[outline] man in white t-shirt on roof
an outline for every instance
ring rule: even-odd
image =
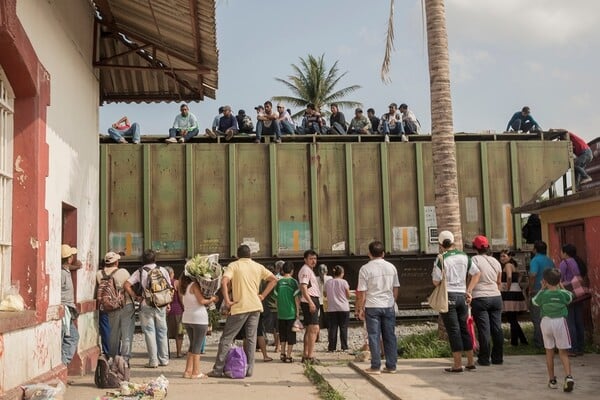
[[[397,339],[395,335],[395,302],[398,295],[399,281],[396,267],[389,262],[384,260],[384,244],[379,241],[374,241],[369,244],[369,262],[360,268],[356,293],[356,315],[361,320],[365,320],[371,357],[371,367],[365,370],[369,374],[381,374],[381,359],[380,338],[382,338],[386,365],[383,371],[387,373],[395,373],[397,361]]]

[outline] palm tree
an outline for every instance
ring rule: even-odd
[[[438,230],[449,230],[454,233],[456,248],[462,248],[462,235],[455,148],[450,83],[448,41],[446,25],[444,0],[424,0],[427,32],[427,41],[429,64],[432,140],[432,153],[434,169],[435,203]],[[386,49],[382,70],[382,81],[387,82],[390,63],[390,54],[393,47],[393,22],[394,0],[391,0]]]
[[[288,76],[288,79],[274,78],[279,82],[284,83],[293,94],[293,96],[276,96],[271,99],[274,101],[281,101],[297,107],[305,108],[307,104],[313,103],[318,110],[327,105],[332,103],[336,103],[341,107],[362,107],[360,102],[342,100],[344,97],[360,88],[360,85],[354,85],[341,89],[335,89],[339,82],[348,72],[340,73],[337,60],[330,69],[327,69],[324,59],[324,54],[317,58],[309,54],[306,59],[300,57],[299,65],[292,64],[293,74]]]

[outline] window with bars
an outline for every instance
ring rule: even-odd
[[[13,174],[12,166],[13,162],[13,136],[14,94],[3,70],[0,65],[0,291],[2,291],[11,285],[11,260],[12,238],[12,196]]]

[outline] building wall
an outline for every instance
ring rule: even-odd
[[[94,355],[98,353],[97,320],[94,297],[94,274],[97,269],[99,189],[98,180],[98,81],[92,66],[93,12],[88,1],[57,0],[53,1],[21,0],[4,0],[0,7],[0,41],[4,55],[0,54],[0,61],[15,92],[15,152],[12,276],[21,279],[21,292],[30,311],[0,322],[0,398],[13,398],[17,385],[65,375],[66,371],[61,362],[60,247],[63,237],[63,206],[76,209],[77,223],[68,243],[78,248],[78,257],[84,266],[75,273],[76,303],[82,313],[77,322],[81,336],[77,355],[69,367],[69,373],[82,373],[90,369]],[[22,113],[22,109],[39,110],[39,114]]]
[[[583,220],[584,226],[587,259],[588,273],[592,295],[590,303],[591,318],[593,327],[593,337],[594,343],[600,344],[600,246],[597,245],[600,234],[600,199],[597,199],[588,203],[568,204],[549,210],[540,211],[540,217],[542,221],[542,230],[544,239],[549,245],[549,255],[555,262],[557,266],[560,261],[560,248],[562,244],[556,224],[566,223],[573,221]]]

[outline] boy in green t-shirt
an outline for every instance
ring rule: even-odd
[[[294,344],[296,344],[296,333],[293,329],[295,320],[299,317],[300,303],[300,294],[298,282],[290,276],[295,268],[292,262],[286,261],[282,268],[283,275],[278,281],[274,291],[277,301],[277,308],[279,332],[281,348],[281,361],[288,363],[294,362],[291,356]]]
[[[554,371],[554,347],[558,348],[560,358],[566,375],[563,386],[564,392],[571,392],[574,387],[574,380],[571,374],[571,369],[567,351],[571,348],[570,338],[565,317],[568,313],[567,305],[572,302],[572,293],[564,289],[560,285],[560,281],[561,275],[559,270],[555,268],[549,268],[543,271],[542,289],[533,297],[532,302],[534,305],[540,307],[542,320],[540,325],[543,337],[544,345],[546,352],[546,360],[549,377],[549,381],[548,386],[555,390],[558,386]]]

